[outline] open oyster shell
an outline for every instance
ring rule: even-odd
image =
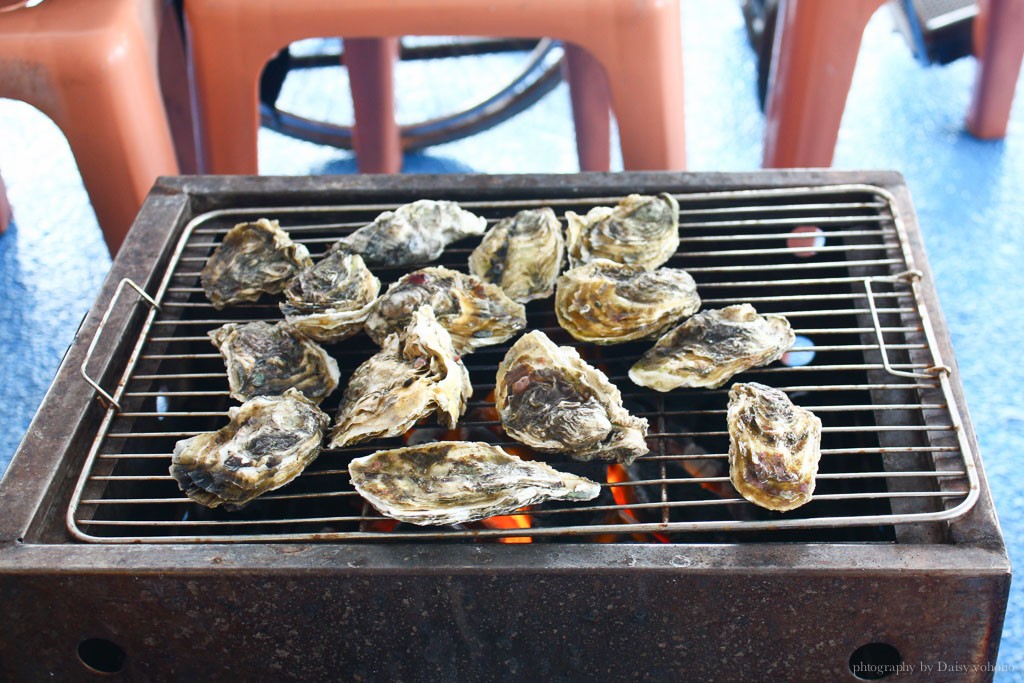
[[[821,420],[811,412],[793,404],[785,392],[757,383],[736,383],[730,388],[727,417],[730,440],[729,457],[731,481],[743,497],[759,506],[778,511],[792,510],[810,501],[815,487],[815,478],[820,457]]]
[[[221,506],[238,509],[265,492],[280,488],[298,476],[320,454],[323,432],[329,423],[329,417],[298,390],[289,389],[280,396],[257,397],[228,410],[229,424],[216,432],[204,433],[176,443],[169,472],[189,498],[210,508]]]
[[[388,211],[381,214],[370,224],[359,229],[336,243],[331,249],[360,254],[368,265],[398,266],[423,264],[437,259],[448,244],[472,235],[481,235],[487,226],[485,219],[461,208],[456,202],[427,200],[423,199],[400,207],[393,212]]]
[[[753,367],[765,365],[781,358],[795,342],[795,336],[787,320],[783,316],[771,315],[760,316],[751,304],[739,304],[720,309],[700,312],[660,338],[652,349],[648,350],[629,371],[629,376],[634,383],[664,392],[680,387],[694,387],[715,388],[721,386],[736,374]]]
[[[340,375],[337,363],[316,343],[295,332],[284,321],[273,325],[262,321],[243,324],[229,323],[209,332],[209,336],[224,358],[232,397],[240,401],[246,401],[254,396],[283,394],[289,388],[296,388],[317,404],[337,388]]]
[[[286,301],[280,303],[280,308],[290,326],[310,338],[320,342],[331,343],[343,340],[359,332],[372,308],[380,289],[380,281],[368,270],[360,255],[331,252],[324,258],[292,279],[284,290]]]
[[[352,460],[349,466],[351,480],[357,491],[383,515],[418,525],[447,525],[475,521],[497,515],[509,514],[525,506],[552,500],[591,500],[599,494],[601,488],[596,482],[575,475],[559,472],[542,462],[524,461],[496,446],[480,442],[440,442],[379,452]]]
[[[564,453],[577,460],[599,459],[629,463],[649,451],[645,440],[648,426],[647,419],[633,417],[623,406],[620,392],[601,371],[585,363],[574,348],[556,346],[542,331],[533,331],[519,339],[509,350],[499,366],[495,391],[495,404],[505,430],[508,435],[540,451]]]
[[[200,275],[201,284],[207,297],[216,309],[244,302],[255,302],[263,292],[275,294],[282,291],[289,279],[312,264],[308,251],[304,245],[293,242],[276,220],[259,219],[255,222],[238,224],[230,230],[208,259]]]
[[[599,257],[652,270],[664,263],[677,251],[679,243],[678,222],[678,203],[671,195],[647,196],[633,194],[626,197],[615,207],[594,207],[583,217],[569,210],[565,215],[567,220],[567,245],[570,267],[576,267]]]
[[[510,300],[498,286],[483,282],[474,276],[465,274],[442,267],[427,267],[406,275],[389,287],[386,293],[379,298],[365,324],[365,330],[374,342],[381,345],[391,333],[402,331],[409,323],[413,312],[423,305],[430,305],[439,323],[450,333],[456,353],[467,354],[480,347],[502,343],[512,337],[526,326],[525,306]]]
[[[685,270],[665,268],[649,271],[640,267],[616,263],[605,259],[596,259],[590,263],[571,269],[558,278],[555,309],[559,324],[576,339],[601,344],[616,344],[661,334],[681,318],[691,315],[699,309],[700,301],[694,279]]]
[[[459,417],[463,414],[472,391],[468,372],[454,351],[449,333],[438,323],[430,306],[423,306],[414,313],[408,327],[402,334],[394,333],[387,338],[381,350],[355,370],[346,389],[331,434],[331,448],[338,448],[375,438],[401,435],[422,418],[436,411],[440,421],[449,428],[454,427]]]
[[[484,281],[496,284],[513,300],[522,303],[548,297],[553,293],[555,281],[559,274],[564,253],[564,241],[561,225],[553,210],[546,208],[522,210],[515,215],[499,221],[488,230],[480,244],[470,255],[469,271]]]

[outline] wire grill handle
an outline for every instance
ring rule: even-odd
[[[893,376],[918,379],[934,379],[937,374],[949,374],[952,370],[937,357],[937,350],[932,350],[937,363],[923,372],[911,372],[897,369],[892,366],[889,360],[885,340],[874,299],[874,294],[871,286],[873,282],[880,283],[908,283],[912,285],[921,279],[923,275],[922,271],[914,269],[891,276],[879,276],[864,278],[863,283],[884,369]]]
[[[104,313],[90,343],[80,369],[80,373],[84,380],[104,399],[112,406],[120,412],[121,407],[117,400],[100,386],[98,382],[90,377],[87,370],[87,365],[91,359],[97,343],[103,332],[114,307],[126,285],[135,290],[140,297],[150,304],[151,308],[160,309],[159,304],[136,283],[128,278],[124,278],[119,283]]]

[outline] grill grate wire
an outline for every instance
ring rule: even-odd
[[[576,342],[557,326],[550,299],[527,305],[528,329],[542,329],[558,344],[572,344],[621,389],[627,410],[650,421],[649,453],[609,483],[607,463],[581,463],[544,455],[553,466],[603,482],[602,496],[587,504],[548,503],[521,512],[531,527],[508,529],[476,525],[420,529],[387,521],[358,497],[347,479],[350,458],[405,444],[402,439],[379,440],[342,449],[326,449],[299,479],[238,511],[208,510],[188,500],[167,472],[175,441],[226,425],[230,405],[223,362],[205,334],[225,322],[281,319],[276,300],[216,312],[205,299],[197,277],[206,258],[233,224],[258,217],[274,218],[317,259],[339,237],[367,223],[395,204],[235,209],[201,214],[186,227],[146,322],[76,485],[66,519],[73,537],[91,542],[370,541],[455,541],[531,536],[534,541],[682,542],[698,538],[735,540],[755,531],[820,530],[830,537],[891,541],[891,525],[952,519],[968,512],[978,495],[978,480],[949,382],[920,294],[906,230],[889,194],[872,186],[848,185],[773,190],[679,194],[681,246],[667,266],[684,268],[696,278],[704,309],[749,301],[762,313],[786,314],[804,345],[781,362],[740,374],[737,381],[758,381],[779,388],[823,419],[822,458],[814,500],[790,514],[771,513],[741,500],[728,482],[725,407],[728,390],[679,390],[665,394],[634,386],[625,373],[651,342],[602,347]],[[489,397],[498,363],[513,341],[465,356],[475,391],[455,434],[429,420],[405,436],[419,442],[455,438],[488,441],[518,453],[530,451],[504,435]],[[524,208],[551,206],[559,213],[619,202],[621,196],[488,202],[459,201],[493,222]],[[377,348],[363,335],[326,348],[342,368],[342,382]],[[437,263],[463,271],[477,238],[451,246]],[[385,287],[411,268],[372,268]],[[341,388],[321,406],[333,417]]]

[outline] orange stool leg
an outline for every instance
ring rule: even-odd
[[[187,40],[196,126],[198,130],[198,165],[202,173],[233,174],[254,174],[258,173],[257,142],[259,123],[258,98],[258,81],[264,65],[275,55],[275,48],[264,47],[263,43],[249,38],[249,31],[220,29],[224,26],[243,26],[246,18],[243,3],[185,2]],[[277,49],[291,42],[286,36]],[[262,39],[263,35],[257,31],[256,36]]]
[[[351,38],[344,40],[344,58],[348,69],[354,112],[353,144],[359,171],[363,173],[397,173],[401,172],[402,158],[400,132],[395,117],[394,78],[394,66],[397,59],[399,43],[397,38]]]
[[[870,18],[884,0],[781,0],[773,53],[772,75],[768,87],[766,110],[766,131],[763,164],[766,168],[804,167],[826,167],[831,165],[842,116],[864,30]]]
[[[151,52],[150,36],[139,30],[139,7],[132,3],[121,3],[118,10],[122,13],[106,32],[91,36],[92,44],[83,42],[77,59],[63,59],[57,77],[62,89],[63,107],[53,118],[68,140],[111,254],[116,254],[142,203],[158,176],[176,174],[178,168]]]
[[[13,218],[13,213],[7,195],[6,187],[3,180],[2,176],[0,176],[0,233],[5,232]]]
[[[616,3],[618,15],[613,19],[616,25],[608,27],[608,35],[615,35],[615,40],[607,40],[606,34],[582,35],[574,40],[603,66],[611,90],[615,116],[618,124],[624,169],[629,170],[685,170],[685,122],[683,88],[683,68],[681,50],[681,21],[678,2],[651,2]]]
[[[1024,3],[1019,0],[981,0],[976,27],[976,45],[978,49],[978,70],[966,123],[971,134],[982,139],[999,139],[1005,137],[1015,91],[1024,55]]]
[[[178,169],[157,81],[155,57],[157,0],[94,0],[87,4],[52,2],[0,15],[0,94],[30,103],[48,115],[66,136],[111,253],[115,255],[157,176],[176,174]]]
[[[608,171],[610,167],[610,119],[611,95],[607,77],[600,63],[582,49],[570,43],[564,44],[566,77],[569,86],[580,171]]]
[[[158,65],[161,90],[167,117],[175,147],[179,170],[183,174],[194,174],[198,172],[198,164],[195,135],[188,82],[187,63],[183,39],[175,10],[170,3],[164,3],[159,26],[158,51]]]

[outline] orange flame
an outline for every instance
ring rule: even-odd
[[[615,503],[620,506],[628,506],[637,502],[633,487],[614,486],[610,488]],[[607,468],[606,478],[609,484],[621,483],[631,481],[631,477],[625,467],[619,464],[609,464]],[[619,522],[627,524],[637,524],[641,523],[634,510],[624,507],[609,515],[611,524],[615,522],[614,516],[618,516]],[[655,532],[651,534],[659,543],[670,543],[669,538],[663,534]],[[644,534],[633,534],[633,539],[643,542],[648,540]],[[606,536],[599,536],[597,542],[614,542],[614,535],[611,540],[606,540]]]
[[[524,529],[532,527],[532,521],[529,515],[523,514],[514,514],[512,515],[495,516],[482,520],[482,524],[488,528],[499,529]],[[532,543],[532,537],[505,537],[497,539],[501,543]],[[530,508],[524,508],[525,511]]]

